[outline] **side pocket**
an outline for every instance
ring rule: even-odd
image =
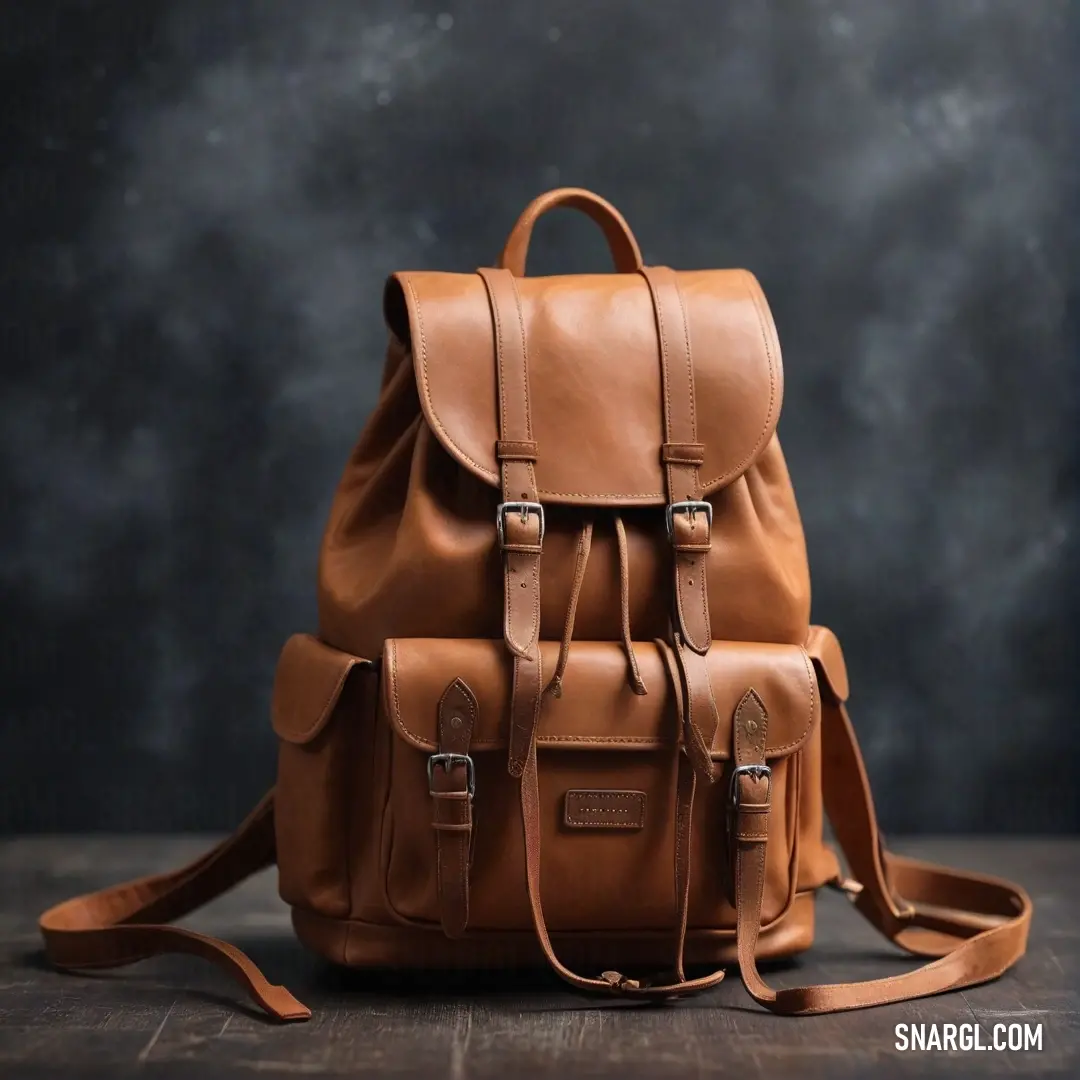
[[[283,648],[276,670],[273,697],[273,728],[280,740],[275,810],[280,895],[287,903],[331,917],[345,918],[350,915],[349,833],[352,810],[358,794],[357,750],[373,720],[364,705],[371,700],[371,684],[378,676],[370,662],[329,647],[311,635],[292,636]]]

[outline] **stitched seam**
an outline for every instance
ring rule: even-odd
[[[692,442],[697,442],[696,427],[694,373],[689,333],[689,324],[677,275],[672,274],[673,285],[682,315],[688,382],[690,419],[691,423]]]
[[[648,499],[661,499],[666,497],[665,491],[642,493],[616,492],[612,493],[576,492],[566,492],[547,489],[538,489],[538,494],[558,498],[581,498],[601,500],[617,500],[631,502],[639,502]],[[482,470],[486,476],[494,478],[495,474],[487,470]]]
[[[446,860],[456,859],[457,873],[453,876],[457,878],[460,896],[460,920],[464,927],[468,918],[468,842],[471,835],[471,823],[455,837],[446,841],[449,850],[443,849],[444,839],[440,830],[436,830],[436,841],[439,852],[437,863],[437,887],[440,900],[443,895],[443,883],[442,866],[445,851]],[[477,710],[473,696],[461,679],[457,677],[445,690],[439,701],[440,714],[450,694],[455,688],[459,689],[471,717],[468,732],[470,742],[477,715]]]
[[[522,350],[522,371],[525,406],[525,428],[527,441],[532,441],[531,418],[531,407],[529,395],[529,380],[528,365],[527,342],[521,303],[515,280],[511,274],[509,278],[511,291],[514,297],[517,311]]]
[[[569,827],[572,828],[577,827],[596,828],[600,829],[605,828],[624,829],[632,827],[642,827],[636,823],[631,824],[620,822],[589,821],[589,822],[576,825],[572,822]]]
[[[467,874],[468,842],[471,832],[471,825],[469,831],[460,833],[457,838],[456,855],[459,862],[457,877],[458,877],[461,907],[461,918],[463,923],[467,921],[468,901],[468,891]]]
[[[706,576],[706,561],[703,553],[690,556],[692,562],[697,564],[696,574],[699,580],[699,584],[703,621],[704,640],[698,644],[706,648],[711,638],[711,625],[708,604]]]
[[[652,273],[647,271],[644,275],[648,286],[656,317],[661,355],[661,369],[663,381],[663,385],[666,431],[669,441],[672,436],[672,428],[670,401],[669,374],[669,362],[662,310],[657,293],[656,285]]]
[[[694,370],[690,340],[690,328],[682,291],[676,274],[672,274],[673,287],[675,292],[682,318],[688,383],[689,406],[691,426],[691,441],[697,443]],[[707,648],[711,637],[711,624],[707,592],[707,569],[704,555],[691,556],[691,570],[698,576],[704,639],[693,642],[700,648]],[[701,494],[700,469],[697,464],[688,467],[689,479],[692,484],[694,498],[699,498]]]
[[[522,306],[514,277],[510,275],[509,280],[517,311],[521,339],[522,371],[525,405],[525,424],[526,436],[529,441],[533,440],[531,425],[531,408],[529,390],[528,353]],[[532,649],[539,635],[541,614],[539,587],[539,555],[531,556],[533,584],[531,591],[532,607],[532,617],[527,648]],[[529,491],[536,493],[536,484],[534,464],[529,462],[525,465],[529,478]]]
[[[752,756],[765,760],[767,745],[767,732],[768,712],[761,698],[751,686],[742,697],[736,709],[733,720],[736,748],[736,758],[738,758],[738,747],[749,735],[745,725],[741,723],[743,710],[749,700],[755,701],[760,709],[763,719],[761,735],[761,747],[760,752],[755,744],[758,740],[750,738],[749,750]]]
[[[531,590],[533,609],[528,644],[527,648],[532,651],[539,635],[540,617],[540,598],[539,567],[540,559],[538,554],[529,556],[532,565],[531,570],[533,582]]]
[[[752,450],[733,468],[719,477],[706,483],[706,488],[735,477],[749,465],[761,448],[773,418],[776,400],[776,366],[765,326],[764,318],[757,294],[749,285],[750,277],[746,271],[742,271],[741,276],[748,295],[754,306],[757,315],[769,369],[770,391],[769,406],[762,429]]]
[[[681,789],[680,762],[677,755],[676,762],[676,797],[675,862],[674,866],[676,913],[680,915],[683,902],[682,885],[679,875],[679,871],[682,864],[681,854],[682,848],[684,823],[679,812],[682,808],[680,802],[679,793]],[[685,947],[685,935],[683,935],[683,950]],[[680,931],[682,931],[682,925],[680,921]]]
[[[670,741],[652,736],[614,736],[538,735],[538,745],[550,745],[562,743],[613,744],[645,744],[657,747],[673,745]],[[432,745],[429,740],[408,728],[401,717],[397,687],[397,669],[396,646],[394,639],[387,639],[386,654],[390,669],[390,680],[395,724],[410,739],[426,748]],[[810,714],[807,726],[796,739],[771,748],[766,743],[766,753],[772,757],[780,756],[784,751],[792,749],[801,744],[812,726],[816,697],[810,662],[806,650],[800,647],[807,670],[811,701]],[[474,749],[496,750],[506,744],[500,740],[478,740],[473,745]],[[688,719],[692,719],[689,695],[686,706]],[[716,706],[710,684],[710,696],[715,710]]]
[[[500,400],[499,434],[503,434],[504,422],[507,413],[506,402],[506,391],[502,374],[505,357],[501,319],[493,285],[486,276],[481,275],[489,300],[495,331],[496,368]],[[516,599],[511,580],[511,571],[517,567],[517,558],[513,555],[507,555],[506,559],[507,571],[504,590],[506,609],[506,621],[505,636],[513,647],[519,650],[523,648],[518,639],[515,627]],[[507,466],[502,469],[502,488],[504,500],[511,499],[510,480],[512,466]]]
[[[413,353],[414,358],[419,360],[421,379],[423,386],[423,395],[428,407],[427,415],[435,428],[458,455],[485,476],[497,481],[497,474],[489,470],[470,457],[453,438],[442,423],[435,410],[430,390],[430,385],[427,369],[427,351],[420,303],[414,287],[409,277],[403,277],[403,282],[410,295],[420,344],[420,354]]]
[[[501,376],[504,356],[501,323],[499,308],[494,295],[494,289],[486,277],[482,276],[482,280],[489,297],[489,302],[495,329],[496,368],[500,399],[500,411],[499,420],[500,434],[502,434],[503,420],[506,415],[506,390]]]
[[[586,800],[617,800],[632,801],[640,803],[644,801],[643,795],[639,793],[607,792],[595,791],[591,791],[583,794],[579,793],[573,793],[574,801],[580,803]]]
[[[804,740],[812,727],[816,702],[815,683],[812,672],[812,666],[805,648],[800,647],[807,673],[810,701],[810,711],[807,724],[800,735],[792,741],[776,747],[771,748],[770,752],[774,757],[786,750],[792,749],[800,745]]]
[[[335,704],[341,692],[346,680],[352,669],[359,660],[351,659],[345,670],[341,675],[327,697],[317,718],[309,727],[294,736],[295,740],[306,741],[318,730]]]
[[[394,716],[396,722],[403,730],[407,730],[402,719],[398,691],[397,663],[396,642],[392,639],[386,643],[387,656],[389,661],[391,690]]]
[[[537,742],[539,746],[549,746],[563,743],[595,745],[629,744],[660,748],[677,745],[677,740],[667,740],[651,736],[610,736],[538,735]],[[414,743],[425,749],[429,749],[436,745],[431,740],[409,729],[401,719],[396,706],[396,684],[395,687],[395,725]],[[507,744],[506,740],[478,740],[472,744],[473,749],[488,751],[504,748]],[[798,745],[802,741],[801,737],[795,741],[775,747],[766,747],[766,753],[773,758]]]

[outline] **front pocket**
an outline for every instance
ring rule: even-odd
[[[553,931],[622,931],[671,929],[677,916],[675,830],[679,737],[676,697],[660,647],[650,642],[634,646],[648,694],[640,697],[626,684],[627,656],[617,642],[574,642],[559,697],[545,695],[537,743],[541,822],[541,893],[548,924]],[[437,749],[439,700],[452,681],[460,678],[475,694],[477,711],[470,751],[475,770],[469,929],[516,930],[533,926],[527,893],[518,783],[507,772],[506,736],[513,667],[501,640],[403,639],[386,642],[379,719],[391,728],[390,790],[383,823],[382,866],[388,902],[397,918],[412,924],[440,924],[436,842],[426,760]],[[769,717],[766,756],[774,772],[763,920],[768,923],[783,913],[792,897],[796,866],[799,747],[809,738],[819,713],[813,667],[799,646],[715,642],[707,658],[719,723],[711,754],[717,762],[730,759],[733,714],[746,690],[753,688],[763,700]],[[714,784],[698,779],[691,851],[690,926],[714,929],[732,929],[735,917],[727,898],[726,775]],[[553,671],[558,643],[541,644],[544,672]]]

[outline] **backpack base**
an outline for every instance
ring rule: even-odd
[[[298,939],[311,951],[338,965],[359,968],[520,968],[548,966],[532,928],[515,932],[495,931],[472,931],[457,939],[446,938],[438,925],[429,930],[401,925],[387,925],[330,917],[294,906],[291,917]],[[672,964],[674,928],[671,933],[647,932],[625,935],[598,933],[552,933],[551,938],[561,956],[578,965],[601,968],[617,963],[639,969],[661,969]],[[815,892],[799,891],[784,914],[760,931],[756,952],[758,960],[786,959],[809,949],[813,944]],[[735,929],[688,930],[685,955],[686,963],[717,966],[737,963]]]

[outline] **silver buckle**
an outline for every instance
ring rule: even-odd
[[[771,770],[769,766],[762,764],[749,764],[736,767],[732,772],[729,788],[729,804],[733,810],[737,810],[739,805],[739,798],[738,777],[743,774],[752,776],[756,779],[765,778],[769,781],[771,794]]]
[[[507,513],[519,513],[522,525],[526,524],[529,515],[535,513],[539,520],[539,535],[538,544],[542,545],[545,533],[545,520],[543,506],[538,502],[519,501],[500,503],[497,508],[497,526],[498,538],[500,547],[505,547],[505,521]]]
[[[674,538],[674,524],[673,519],[676,512],[688,514],[692,523],[696,513],[701,511],[705,514],[710,531],[713,523],[713,507],[711,503],[701,500],[689,500],[668,504],[666,508],[666,524],[668,541],[672,542]]]
[[[437,764],[442,765],[445,771],[449,772],[455,765],[465,765],[466,771],[468,796],[473,797],[475,793],[475,775],[473,758],[467,754],[445,753],[440,752],[429,756],[427,763],[427,773],[430,793],[432,789],[434,769]]]

